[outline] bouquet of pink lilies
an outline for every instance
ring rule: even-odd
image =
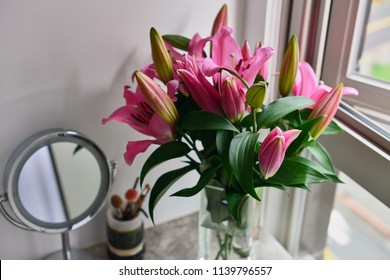
[[[321,134],[334,134],[342,131],[333,120],[343,94],[358,94],[355,89],[338,84],[332,88],[318,81],[314,71],[308,63],[299,61],[299,48],[295,35],[289,41],[278,77],[280,98],[268,104],[263,104],[268,91],[269,83],[268,63],[274,53],[272,48],[258,44],[252,54],[246,41],[241,47],[232,36],[232,29],[227,26],[227,8],[225,4],[215,19],[211,35],[205,38],[196,33],[191,39],[177,35],[161,35],[152,27],[150,31],[152,62],[134,73],[137,85],[133,92],[128,85],[124,87],[125,104],[101,122],[114,120],[125,123],[139,132],[152,138],[139,141],[129,141],[124,156],[126,163],[130,165],[138,154],[144,152],[153,144],[158,146],[146,160],[140,173],[141,184],[152,169],[170,159],[185,158],[183,167],[167,171],[158,178],[151,190],[149,204],[149,213],[152,219],[155,206],[171,185],[184,175],[194,170],[199,173],[199,180],[177,192],[173,196],[193,196],[209,184],[224,189],[229,212],[236,221],[240,222],[240,204],[249,195],[259,200],[258,189],[264,187],[273,187],[285,191],[287,187],[307,189],[309,184],[325,182],[339,182],[329,155],[317,139]],[[302,152],[305,148],[315,160],[305,158]]]

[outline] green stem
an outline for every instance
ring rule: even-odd
[[[253,107],[251,107],[251,115],[252,121],[253,131],[254,133],[257,132],[257,124],[256,113],[256,109]]]
[[[250,86],[246,80],[241,77],[238,73],[227,68],[221,67],[220,70],[224,70],[228,72],[238,78],[247,88],[248,90],[250,87]]]
[[[197,155],[200,161],[201,161],[205,158],[204,157],[197,148],[195,144],[191,138],[184,132],[179,128],[180,127],[175,126],[176,131],[184,138],[194,151]]]
[[[233,236],[227,233],[225,233],[223,239],[220,235],[220,232],[217,232],[216,235],[218,241],[219,247],[219,249],[215,258],[215,260],[221,259],[226,260],[227,260],[232,246]]]

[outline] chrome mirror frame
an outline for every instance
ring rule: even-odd
[[[29,137],[19,145],[11,155],[7,163],[4,173],[3,181],[4,185],[4,193],[0,195],[0,210],[7,220],[14,225],[27,230],[31,230],[48,233],[61,233],[76,229],[80,227],[89,221],[96,215],[103,205],[110,186],[113,180],[117,165],[115,161],[108,162],[104,154],[96,144],[81,134],[73,130],[55,129],[49,129],[37,133]],[[35,152],[43,146],[59,142],[68,142],[77,144],[87,149],[95,158],[98,164],[101,175],[101,180],[98,193],[92,204],[79,215],[69,220],[59,223],[51,223],[38,220],[28,213],[21,204],[18,193],[18,179],[22,168],[27,159]],[[17,219],[10,215],[5,208],[3,203],[8,201],[11,208]]]

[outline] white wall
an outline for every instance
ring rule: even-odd
[[[67,1],[37,0],[33,1],[9,0],[0,2],[0,171],[3,172],[7,160],[14,148],[29,135],[41,130],[54,127],[70,128],[81,132],[96,142],[104,151],[109,159],[118,159],[119,169],[113,191],[120,193],[132,184],[148,154],[140,156],[132,167],[126,166],[122,157],[127,141],[142,137],[124,125],[112,122],[104,126],[100,124],[101,119],[123,104],[122,93],[123,85],[129,83],[132,72],[150,61],[149,42],[149,29],[153,26],[161,33],[181,34],[190,37],[198,30],[203,37],[209,35],[214,17],[224,2],[229,5],[229,25],[236,28],[237,16],[242,14],[242,6],[238,7],[238,1],[178,0],[161,1],[143,0],[115,0],[79,0]],[[14,227],[0,216],[0,259],[39,259],[61,247],[60,236],[28,232]],[[156,222],[159,223],[198,210],[198,199],[176,199],[167,197],[156,208]],[[71,244],[75,247],[85,247],[105,240],[104,210],[94,220],[86,226],[71,233]],[[155,179],[152,174],[150,181]]]

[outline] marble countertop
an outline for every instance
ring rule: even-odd
[[[145,260],[193,260],[197,259],[198,238],[198,212],[190,215],[149,228],[145,229],[145,243],[146,245]],[[259,254],[256,259],[281,260],[291,259],[291,255],[277,242],[275,238],[264,230],[262,230],[258,244],[258,250]],[[106,248],[106,244],[97,244],[97,245],[87,248],[87,252],[97,259],[107,259]]]

